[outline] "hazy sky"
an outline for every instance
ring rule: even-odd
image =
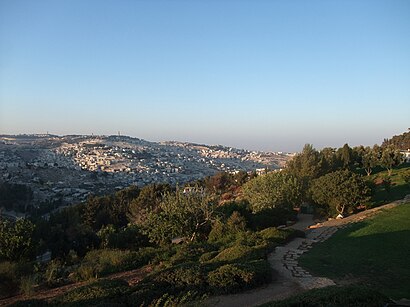
[[[384,138],[407,131],[410,126],[410,1],[385,0],[259,1],[194,1],[59,0],[45,1],[0,0],[0,133],[113,134],[121,133],[151,140],[176,140],[228,145],[251,149],[291,151],[300,150],[306,142],[318,147],[380,143]]]

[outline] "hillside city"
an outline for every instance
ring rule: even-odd
[[[46,134],[42,135],[0,135],[0,167],[1,173],[0,182],[25,185],[33,191],[31,202],[38,206],[43,203],[53,203],[58,206],[84,201],[90,193],[97,194],[109,193],[131,185],[143,186],[154,183],[184,184],[221,172],[235,173],[241,170],[248,172],[262,172],[268,169],[280,169],[293,154],[288,153],[251,151],[222,146],[212,146],[178,142],[151,142],[136,138],[125,136],[101,136],[71,135],[61,136]]]

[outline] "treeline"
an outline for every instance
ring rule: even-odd
[[[385,147],[391,145],[395,147],[397,149],[403,150],[407,150],[410,149],[410,131],[408,132],[406,132],[400,135],[394,136],[390,139],[385,139],[382,144],[382,147]]]

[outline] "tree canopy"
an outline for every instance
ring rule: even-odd
[[[344,214],[346,210],[353,209],[359,205],[369,200],[370,190],[360,175],[354,173],[348,170],[341,170],[327,174],[313,181],[311,188],[312,198],[316,203],[326,208],[331,212],[336,211],[341,214]]]
[[[189,241],[193,241],[209,227],[214,215],[214,204],[208,195],[194,192],[190,193],[184,193],[178,189],[175,193],[166,193],[159,205],[157,212],[152,211],[148,213],[146,220],[142,222],[142,226],[151,241],[158,243],[163,243],[170,242],[172,238],[182,237]]]
[[[275,173],[270,173],[255,178],[246,183],[243,187],[243,191],[244,195],[249,201],[253,212],[257,212],[265,209],[274,208],[292,208],[300,205],[302,197],[302,184],[296,177],[290,174],[282,172],[277,172]]]
[[[6,220],[0,222],[0,258],[8,260],[19,260],[33,257],[35,253],[35,249],[36,245],[33,240],[33,236],[35,225],[30,221],[26,219],[20,219],[15,222],[11,222]]]

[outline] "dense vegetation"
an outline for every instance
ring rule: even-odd
[[[390,139],[385,139],[381,146],[384,146],[393,145],[395,148],[403,150],[407,150],[410,149],[410,131],[408,132],[406,132],[400,135],[394,136]]]
[[[410,175],[408,167],[398,166],[403,162],[399,152],[391,146],[358,147],[350,148],[347,144],[338,149],[325,148],[319,152],[309,144],[290,161],[284,170],[260,176],[239,172],[235,174],[221,173],[190,184],[188,189],[161,184],[150,185],[140,188],[133,186],[110,195],[89,197],[85,202],[53,213],[47,218],[38,217],[15,222],[1,221],[0,242],[0,298],[19,293],[31,294],[35,289],[50,288],[81,281],[91,282],[48,302],[52,304],[72,303],[89,305],[104,302],[134,305],[163,305],[167,302],[176,304],[201,298],[205,295],[238,292],[269,282],[272,273],[266,256],[274,247],[304,233],[276,228],[296,218],[296,209],[305,201],[315,205],[317,214],[327,217],[340,213],[347,214],[389,201],[397,186],[403,187],[400,195],[407,193]],[[115,273],[139,269],[145,272],[138,283],[132,285],[103,278]],[[51,252],[51,261],[36,261],[36,256]]]

